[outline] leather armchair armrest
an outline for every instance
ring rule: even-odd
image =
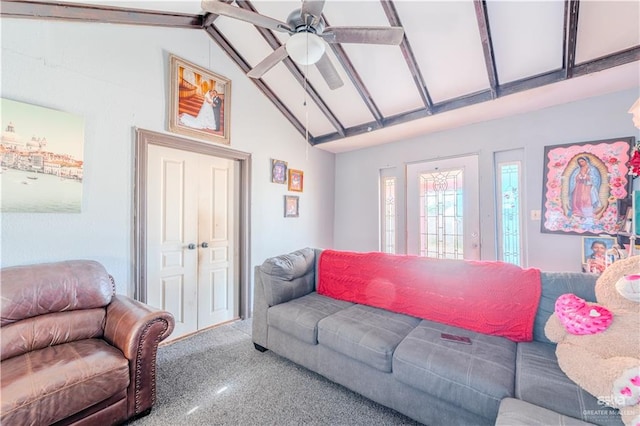
[[[156,357],[158,344],[172,333],[175,323],[172,313],[157,309],[122,295],[115,295],[107,308],[104,332],[105,340],[122,351],[125,357],[129,360],[130,382],[127,392],[128,412],[130,417],[138,415],[150,409],[155,402],[156,394]]]

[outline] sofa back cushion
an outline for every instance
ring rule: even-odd
[[[2,361],[29,352],[51,346],[78,340],[103,337],[106,308],[95,308],[46,314],[22,320],[0,328],[0,352]]]
[[[87,260],[74,260],[52,263],[4,268],[0,271],[2,283],[1,289],[2,303],[0,314],[0,326],[3,327],[21,320],[51,313],[104,307],[109,304],[114,293],[114,287],[111,277],[99,262]]]
[[[571,293],[590,302],[596,302],[595,289],[595,285],[598,275],[576,272],[541,272],[542,292],[536,315],[534,324],[533,337],[535,341],[549,343],[553,343],[546,337],[544,329],[548,319],[555,312],[555,303],[558,297],[567,293]]]
[[[308,294],[315,289],[315,250],[310,248],[306,248],[290,253],[266,259],[259,269],[262,274],[262,281],[267,281],[264,286],[265,296],[268,306],[273,306]]]

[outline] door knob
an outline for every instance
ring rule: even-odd
[[[191,244],[188,244],[187,248],[190,250],[194,250],[196,247],[197,246],[193,243],[189,243]]]
[[[201,245],[202,248],[206,248],[208,247],[208,243],[206,242],[202,242]]]

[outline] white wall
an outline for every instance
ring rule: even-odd
[[[378,250],[379,219],[378,198],[378,183],[379,169],[393,166],[398,173],[400,192],[404,187],[404,168],[406,163],[474,153],[479,153],[481,203],[480,207],[482,259],[495,259],[495,210],[493,158],[495,152],[520,148],[524,148],[524,205],[526,226],[528,265],[546,270],[580,271],[581,237],[576,235],[564,235],[540,233],[540,220],[530,220],[529,211],[541,209],[544,146],[630,136],[639,136],[628,110],[640,94],[638,89],[626,91],[542,110],[535,112],[473,125],[386,145],[340,154],[336,157],[335,248],[360,251]]]
[[[1,219],[1,266],[7,266],[79,258],[95,259],[103,263],[116,280],[119,292],[133,294],[133,168],[134,127],[163,132],[167,130],[168,55],[172,53],[230,79],[232,83],[231,118],[231,148],[252,153],[251,242],[251,265],[259,264],[267,257],[304,247],[331,247],[333,243],[333,223],[334,155],[315,148],[307,148],[305,140],[215,43],[202,30],[174,29],[118,25],[1,19],[2,48],[1,97],[81,115],[85,119],[84,172],[82,212],[78,214],[33,214],[3,213]],[[270,183],[270,158],[286,160],[291,168],[304,170],[304,191],[300,196],[300,218],[283,218],[285,185]]]

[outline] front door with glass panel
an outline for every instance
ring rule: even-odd
[[[407,164],[407,253],[422,256],[437,258],[479,260],[480,255],[479,192],[478,159],[476,155],[469,156]]]

